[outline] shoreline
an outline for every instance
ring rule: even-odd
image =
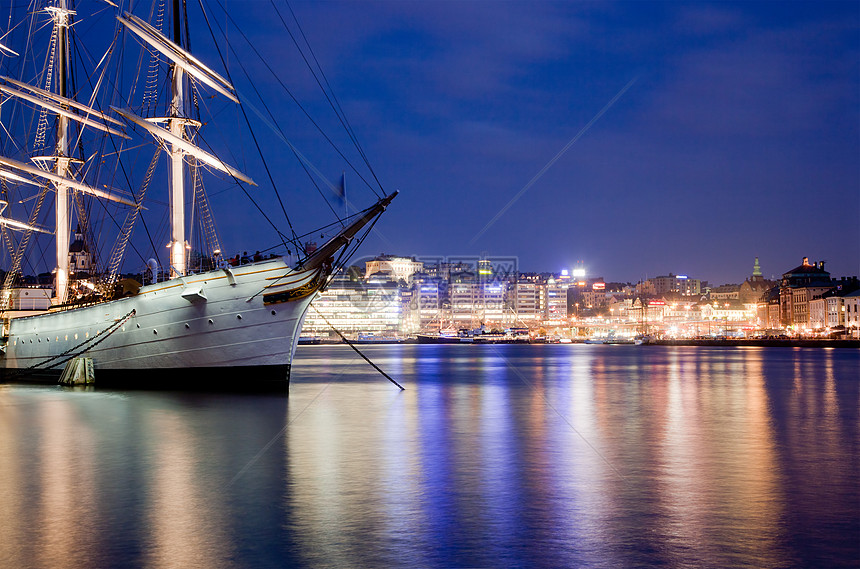
[[[651,346],[657,345],[664,346],[694,346],[731,347],[802,347],[825,348],[841,348],[856,349],[860,348],[860,339],[807,339],[799,338],[777,339],[717,339],[669,339],[653,340],[642,345]],[[364,340],[360,342],[353,341],[354,344],[366,345],[405,344],[420,344],[415,338],[410,338],[399,341],[380,341]],[[477,345],[515,343],[523,346],[524,342],[463,342],[447,344],[448,345]],[[344,344],[343,340],[323,340],[314,342],[303,343],[299,345],[331,345]],[[624,344],[634,345],[630,342],[611,342],[595,345]],[[571,344],[585,344],[584,340],[575,339]],[[534,345],[551,344],[546,342],[528,342]],[[444,341],[425,345],[444,345]]]

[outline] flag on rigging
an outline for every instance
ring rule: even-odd
[[[345,192],[345,172],[342,172],[341,178],[339,182],[335,187],[335,192],[338,198],[341,205],[345,204],[346,199]]]

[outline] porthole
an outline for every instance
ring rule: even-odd
[[[68,335],[66,335],[65,334],[64,341],[68,341]]]
[[[237,314],[237,319],[240,320],[242,319],[242,317],[240,313],[238,316]]]
[[[208,319],[208,322],[210,325],[215,323],[214,322],[212,319]]]
[[[153,333],[156,334],[157,334],[157,330],[155,329],[153,329]]]
[[[86,331],[85,338],[89,338],[89,333],[87,332]]]
[[[79,339],[78,338],[78,334],[75,334],[74,337],[75,340]]]
[[[185,328],[188,329],[190,328],[190,325],[187,323],[185,323]]]
[[[276,315],[276,311],[274,310],[272,310],[271,313],[271,315],[274,315],[272,316]]]

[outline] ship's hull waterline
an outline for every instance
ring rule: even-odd
[[[305,313],[325,274],[321,268],[293,271],[280,257],[256,263],[192,275],[142,287],[136,295],[111,301],[10,320],[2,364],[5,379],[19,381],[43,381],[59,377],[69,356],[76,354],[93,359],[96,385],[107,386],[114,385],[165,388],[287,389],[289,372]]]

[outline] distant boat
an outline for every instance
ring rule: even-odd
[[[508,329],[503,332],[487,332],[480,328],[476,330],[444,331],[437,334],[417,334],[418,343],[427,344],[526,344],[531,342],[528,328],[514,328]]]
[[[379,335],[371,333],[360,333],[356,340],[352,340],[352,344],[400,344],[405,342],[405,339],[400,337],[385,335]]]
[[[656,343],[654,337],[650,335],[645,334],[641,334],[634,337],[634,345],[647,345]]]

